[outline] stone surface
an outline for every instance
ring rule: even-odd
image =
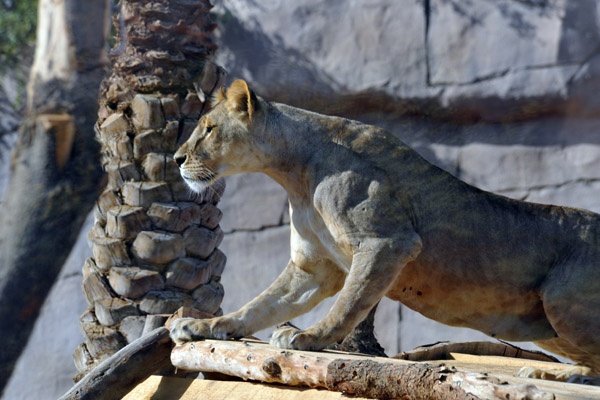
[[[591,95],[600,87],[598,47],[600,43],[600,32],[597,15],[598,5],[595,0],[530,2],[509,0],[450,0],[359,2],[305,0],[291,4],[281,0],[269,0],[256,7],[248,0],[224,0],[217,5],[216,12],[220,17],[218,62],[228,68],[231,77],[245,77],[263,95],[268,98],[337,114],[387,110],[397,113],[429,112],[460,118],[480,118],[494,120],[552,113],[599,115],[600,102]]]
[[[164,281],[161,275],[158,271],[136,267],[112,267],[108,275],[108,280],[110,285],[117,294],[129,298],[137,298],[142,296],[151,290],[161,290],[164,286]]]
[[[186,290],[190,290],[194,289],[200,285],[209,282],[211,275],[211,262],[200,260],[189,257],[185,257],[175,261],[169,266],[165,275],[166,277],[166,285]]]
[[[280,185],[262,173],[251,173],[231,176],[227,177],[227,197],[218,206],[223,213],[221,228],[227,233],[237,230],[255,230],[266,227],[277,226],[282,222],[283,214],[287,212],[288,206],[287,195]]]
[[[185,255],[184,242],[181,235],[171,233],[155,231],[144,231],[139,233],[132,245],[132,252],[137,259],[143,262],[148,262],[154,264],[165,264],[170,262]]]

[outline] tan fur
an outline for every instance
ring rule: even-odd
[[[280,276],[268,289],[237,312],[207,321],[182,320],[176,323],[171,337],[178,342],[204,337],[221,338],[240,337],[304,314],[326,297],[340,293],[327,317],[303,331],[285,327],[274,332],[271,342],[283,348],[320,349],[344,338],[383,296],[397,300],[426,316],[446,324],[473,328],[500,339],[519,341],[535,341],[590,368],[590,372],[600,373],[600,216],[587,211],[517,201],[476,189],[430,164],[394,136],[378,128],[345,119],[321,115],[279,104],[272,104],[254,96],[244,81],[236,81],[175,155],[183,177],[192,188],[199,191],[221,177],[240,172],[263,172],[285,187],[290,200],[291,260]]]

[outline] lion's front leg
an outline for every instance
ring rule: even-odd
[[[298,266],[291,261],[282,273],[269,288],[239,310],[221,317],[205,320],[197,320],[189,318],[180,318],[172,323],[171,338],[178,344],[184,342],[203,339],[219,339],[223,340],[247,336],[255,332],[292,319],[309,311],[325,298],[334,295],[341,287],[344,280],[344,275],[338,268],[328,262],[324,262],[318,266],[312,265]]]
[[[319,350],[340,341],[350,333],[355,326],[363,320],[374,306],[388,291],[393,284],[402,267],[417,256],[420,250],[420,240],[416,234],[414,240],[404,242],[399,245],[390,240],[372,240],[364,241],[354,255],[351,270],[336,301],[326,317],[309,328],[302,330],[287,326],[280,328],[273,333],[271,344],[279,347],[300,350]]]

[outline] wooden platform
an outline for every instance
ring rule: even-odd
[[[323,389],[300,388],[274,384],[267,384],[255,382],[242,382],[189,379],[155,376],[151,376],[122,399],[125,400],[199,400],[246,400],[250,399],[265,400],[323,400],[350,399],[339,392],[334,392]],[[359,397],[352,397],[352,399],[363,400]]]

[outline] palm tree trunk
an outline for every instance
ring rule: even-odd
[[[102,82],[96,134],[102,145],[103,164],[108,176],[108,182],[95,207],[95,225],[88,235],[94,256],[85,262],[83,288],[89,307],[79,320],[86,341],[77,347],[74,356],[79,372],[84,373],[102,360],[163,322],[163,315],[172,313],[182,306],[218,315],[224,291],[219,282],[226,258],[217,248],[224,236],[218,224],[222,214],[216,206],[224,187],[201,196],[194,195],[182,181],[172,155],[178,146],[185,141],[208,106],[203,102],[222,81],[223,70],[209,61],[216,48],[211,39],[212,25],[209,13],[211,6],[208,0],[121,0],[121,14],[124,24],[115,19],[118,37],[123,37],[119,54],[112,57],[112,74]]]

